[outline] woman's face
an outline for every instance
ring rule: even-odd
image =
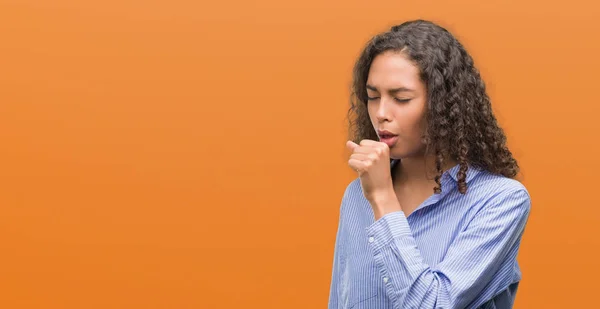
[[[370,67],[367,81],[368,111],[371,122],[381,141],[387,144],[390,148],[390,158],[395,159],[401,159],[420,156],[424,155],[424,146],[422,138],[426,128],[427,95],[425,86],[419,76],[419,68],[402,53],[395,51],[387,51],[375,57]]]

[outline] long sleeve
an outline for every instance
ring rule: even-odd
[[[400,211],[385,215],[367,228],[375,262],[382,276],[386,292],[393,304],[393,308],[461,308],[478,306],[486,300],[479,299],[477,304],[473,303],[494,277],[503,277],[498,287],[506,288],[512,279],[512,273],[496,274],[509,254],[515,254],[530,212],[530,198],[524,187],[506,192],[500,192],[493,197],[488,199],[486,203],[456,237],[450,246],[443,260],[433,267],[424,263],[404,213]]]

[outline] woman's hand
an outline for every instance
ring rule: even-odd
[[[370,202],[375,214],[376,219],[391,211],[401,210],[396,197],[393,186],[390,168],[390,162],[389,147],[384,143],[371,140],[362,140],[359,145],[349,140],[346,145],[352,153],[348,162],[349,166],[358,173],[365,198]]]

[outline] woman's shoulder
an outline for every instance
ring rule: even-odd
[[[531,201],[530,193],[524,184],[519,180],[496,174],[481,170],[471,183],[467,183],[468,187],[467,193],[475,196],[479,203],[476,204],[491,206],[489,205],[496,205],[500,206],[509,204],[518,205],[528,211],[530,207]]]
[[[360,178],[356,177],[356,178],[352,180],[347,184],[342,197],[343,201],[346,201],[350,199],[355,199],[359,197],[363,196],[362,186],[361,185]]]
[[[365,208],[368,203],[364,196],[360,180],[360,178],[356,177],[347,184],[345,189],[341,200],[340,211],[345,212],[350,211],[354,211]]]
[[[473,191],[481,191],[479,192],[495,195],[495,194],[521,191],[530,195],[526,187],[522,182],[517,179],[507,177],[502,175],[494,174],[490,172],[483,170],[479,170],[477,177],[473,179],[472,183],[468,183],[469,187],[473,189]]]

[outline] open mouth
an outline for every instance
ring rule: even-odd
[[[398,135],[396,135],[390,132],[386,131],[380,131],[379,130],[378,135],[380,139],[380,142],[382,142],[388,145],[390,148],[394,146],[396,143],[398,139]]]
[[[379,136],[381,139],[385,139],[392,138],[398,135],[388,134],[381,134]]]

